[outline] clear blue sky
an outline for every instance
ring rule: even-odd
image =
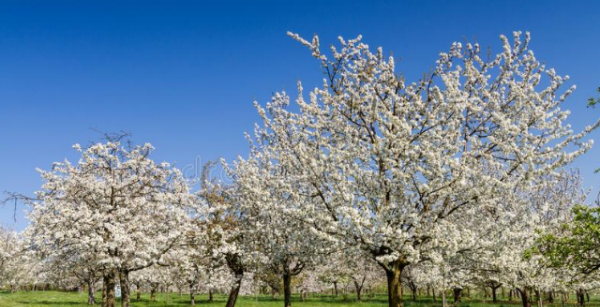
[[[510,34],[515,30],[529,30],[532,34],[532,48],[538,57],[563,75],[569,74],[578,89],[565,106],[573,111],[569,122],[578,130],[600,116],[600,110],[585,109],[585,101],[600,84],[600,1],[334,1],[326,3],[303,1],[194,1],[15,1],[0,1],[0,190],[16,191],[31,195],[41,184],[36,167],[48,169],[54,160],[77,159],[70,147],[74,143],[87,143],[99,137],[91,128],[106,131],[130,130],[136,142],[151,142],[157,149],[154,156],[157,160],[175,162],[181,166],[223,157],[229,160],[248,152],[243,133],[251,130],[257,118],[252,101],[266,102],[273,92],[283,90],[294,93],[296,80],[302,80],[306,89],[319,85],[322,75],[318,65],[304,48],[285,35],[288,29],[310,38],[314,33],[319,33],[323,46],[332,43],[338,35],[353,37],[362,33],[365,42],[374,47],[379,45],[401,59],[397,69],[412,80],[431,68],[439,52],[446,51],[452,42],[466,39],[498,49],[500,33]],[[575,164],[582,169],[587,187],[600,185],[600,174],[594,175],[593,169],[600,166],[600,130],[591,137],[597,139],[596,147]],[[0,222],[21,230],[27,223],[19,207],[17,224],[12,223],[12,208],[0,208]]]

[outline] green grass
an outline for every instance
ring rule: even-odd
[[[58,307],[62,306],[71,307],[82,307],[87,306],[87,293],[48,291],[39,291],[11,293],[4,291],[0,293],[0,307]],[[353,295],[335,297],[324,295],[310,296],[302,302],[299,297],[295,297],[292,303],[293,307],[379,307],[387,307],[387,297],[383,295],[378,295],[372,298],[366,297],[360,302],[356,301]],[[177,294],[166,294],[158,293],[156,302],[149,302],[149,294],[143,294],[140,301],[135,301],[135,293],[131,305],[137,307],[148,306],[156,307],[163,306],[189,306],[189,298],[186,294],[181,297]],[[281,296],[273,299],[269,296],[240,297],[236,305],[238,307],[283,307],[283,300]],[[508,302],[504,301],[494,304],[477,299],[470,299],[465,297],[459,307],[520,307],[520,301]],[[222,295],[215,295],[213,302],[207,302],[207,295],[196,295],[196,305],[202,307],[224,307],[227,297]],[[420,298],[416,303],[405,295],[405,307],[441,307],[440,297],[435,303],[431,298]],[[585,305],[591,307],[600,307],[600,301],[593,300]],[[561,307],[560,303],[544,304],[545,307]],[[570,302],[565,306],[575,306],[574,302]],[[96,297],[98,302],[100,299],[100,292]],[[532,303],[532,307],[538,306]]]

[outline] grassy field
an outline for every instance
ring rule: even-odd
[[[14,293],[0,292],[0,307],[57,307],[61,306],[74,307],[86,307],[86,293],[47,291],[37,292],[20,292]],[[345,298],[341,296],[336,298],[329,296],[311,296],[303,302],[296,296],[292,302],[293,307],[327,307],[383,307],[387,306],[386,296],[380,295],[373,298],[366,298],[359,303],[351,296]],[[133,300],[131,305],[136,307],[149,306],[189,306],[189,298],[185,295],[181,297],[176,294],[164,294],[158,293],[156,302],[150,302],[148,294],[143,295],[140,301]],[[274,299],[268,296],[259,296],[257,297],[241,297],[236,306],[243,307],[283,307],[282,296]],[[501,307],[505,306],[516,307],[520,306],[520,302],[501,302],[494,304],[477,299],[463,298],[463,302],[458,307]],[[197,305],[203,307],[221,307],[225,305],[226,297],[216,295],[213,302],[207,302],[207,296],[198,295],[196,299]],[[405,307],[441,307],[441,301],[434,302],[429,298],[422,298],[415,302],[407,296],[405,302]],[[593,300],[585,305],[592,307],[600,307],[600,302]],[[561,307],[560,303],[543,305],[549,307]],[[565,306],[574,306],[576,302],[570,301]],[[96,299],[100,298],[99,292]]]

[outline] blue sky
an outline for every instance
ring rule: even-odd
[[[284,90],[294,93],[298,79],[308,89],[320,84],[322,73],[308,51],[285,35],[288,30],[310,37],[319,33],[323,46],[334,42],[338,35],[350,38],[362,33],[365,42],[374,47],[379,45],[399,59],[398,69],[412,81],[431,68],[439,52],[446,51],[452,42],[470,40],[497,49],[500,45],[499,35],[517,30],[530,31],[536,56],[563,75],[568,75],[579,88],[564,107],[573,111],[569,121],[577,131],[600,116],[600,109],[586,109],[585,102],[600,84],[600,29],[598,1],[330,1],[203,1],[21,1],[0,1],[0,191],[16,191],[31,195],[42,184],[35,167],[49,169],[53,161],[77,158],[70,146],[75,143],[85,144],[98,139],[97,130],[111,132],[123,130],[131,132],[136,142],[151,142],[157,149],[153,158],[186,167],[222,157],[230,160],[248,152],[243,133],[252,129],[257,117],[252,104],[254,100],[265,103],[273,92]],[[592,172],[600,165],[598,141],[597,146],[573,165],[581,169],[587,187],[600,186],[600,175]],[[27,223],[19,207],[16,224],[12,220],[12,207],[0,208],[0,223],[22,230]],[[600,142],[600,130],[590,136]]]

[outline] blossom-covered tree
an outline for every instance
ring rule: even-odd
[[[599,125],[596,123],[575,134],[564,122],[569,112],[559,108],[574,89],[560,90],[569,77],[562,77],[539,62],[528,48],[529,36],[516,32],[512,43],[502,35],[503,51],[487,60],[481,54],[479,45],[454,43],[448,53],[441,53],[434,70],[412,84],[396,74],[394,58],[386,58],[380,48],[374,54],[359,38],[347,41],[340,39],[341,49],[331,47],[332,59],[321,51],[317,35],[309,42],[294,34],[290,35],[309,48],[326,73],[323,87],[314,89],[306,99],[301,85],[297,100],[298,112],[287,110],[291,98],[284,92],[275,94],[265,108],[257,106],[264,123],[255,130],[255,145],[263,160],[280,166],[285,172],[273,185],[289,189],[284,193],[300,207],[288,212],[300,218],[325,240],[359,246],[370,254],[386,272],[390,307],[402,306],[401,276],[404,266],[440,256],[438,245],[454,246],[459,233],[448,232],[461,228],[451,224],[453,216],[476,213],[478,208],[495,204],[498,199],[510,197],[516,188],[525,189],[534,180],[568,163],[591,147],[583,138]]]
[[[286,178],[286,171],[281,164],[273,164],[262,155],[260,151],[254,149],[247,160],[239,160],[231,172],[234,176],[234,183],[237,202],[245,213],[245,240],[251,241],[257,251],[261,253],[265,260],[264,266],[282,278],[284,298],[284,307],[290,307],[292,294],[292,278],[301,274],[303,270],[316,264],[319,258],[334,246],[328,241],[323,240],[307,227],[303,220],[290,213],[298,210],[302,207],[297,198],[292,197],[288,192],[295,184],[292,178]]]
[[[229,186],[221,182],[216,182],[210,178],[210,171],[216,163],[210,162],[204,166],[201,180],[202,186],[201,190],[197,193],[199,200],[206,208],[203,220],[205,224],[204,243],[210,259],[211,257],[209,271],[218,271],[222,266],[227,267],[232,278],[226,307],[234,307],[236,303],[241,290],[243,281],[248,279],[243,277],[254,265],[263,259],[262,255],[257,251],[255,242],[251,238],[254,231],[253,224],[249,222],[249,214],[241,205],[243,195],[237,192],[237,185]],[[228,172],[232,172],[223,160],[222,164]],[[214,284],[224,284],[223,280]]]
[[[0,226],[0,287],[8,286],[13,293],[21,287],[26,287],[37,284],[43,278],[42,267],[42,262],[30,251],[26,250],[22,235],[13,230]]]
[[[13,263],[17,257],[17,253],[19,250],[19,239],[17,233],[14,231],[1,226],[0,227],[0,287],[4,286],[11,278],[12,272],[11,267]]]
[[[363,251],[356,248],[345,248],[326,256],[314,270],[318,272],[319,279],[323,282],[333,285],[334,295],[338,297],[338,285],[350,283],[354,286],[358,302],[362,300],[362,293],[365,286],[368,288],[378,283],[386,282],[381,278],[382,274],[381,269],[372,258],[368,257]]]
[[[150,157],[153,147],[149,144],[127,148],[118,142],[109,141],[104,143],[97,143],[85,149],[78,145],[73,146],[81,155],[80,161],[74,165],[68,161],[55,163],[50,171],[40,171],[44,182],[41,190],[37,194],[37,201],[32,201],[32,210],[30,214],[32,248],[51,254],[61,254],[64,258],[79,262],[94,263],[103,273],[103,280],[106,296],[103,300],[103,306],[113,307],[115,303],[114,290],[118,278],[122,291],[122,306],[129,306],[130,296],[128,275],[132,272],[143,269],[161,261],[161,257],[178,244],[184,234],[182,225],[191,217],[186,210],[192,203],[187,183],[180,171],[165,162],[156,164]]]
[[[516,289],[519,293],[524,307],[530,306],[532,293],[540,293],[557,290],[566,290],[571,280],[570,273],[564,270],[557,270],[546,265],[539,256],[531,253],[541,235],[546,232],[556,233],[561,231],[560,225],[571,219],[571,209],[575,204],[584,202],[587,194],[583,188],[581,178],[577,171],[566,171],[562,170],[539,178],[524,190],[517,193],[520,197],[499,201],[492,210],[480,215],[481,219],[491,226],[484,229],[486,235],[478,239],[479,248],[471,253],[471,267],[475,274],[478,283],[486,284],[493,290],[503,284]]]

